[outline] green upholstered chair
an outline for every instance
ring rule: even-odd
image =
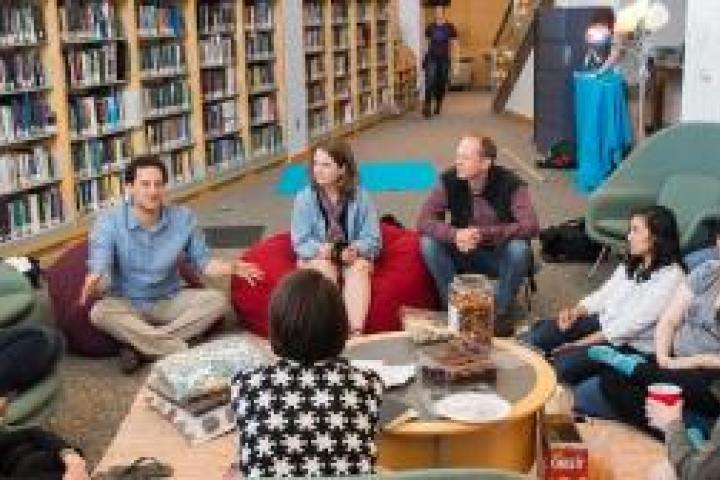
[[[19,321],[32,309],[35,297],[32,287],[26,277],[22,274],[18,272],[12,267],[4,263],[0,263],[0,328],[2,328],[13,325]]]
[[[55,329],[49,323],[51,312],[48,299],[44,292],[34,290],[25,276],[6,264],[0,262],[0,329],[11,329],[27,324],[44,326],[49,335],[58,335]],[[5,428],[15,428],[39,423],[50,415],[60,394],[60,381],[57,369],[37,384],[18,395],[10,404],[4,420]]]
[[[591,195],[586,212],[586,229],[589,236],[602,244],[618,250],[623,250],[628,227],[628,220],[631,210],[638,207],[659,204],[670,208],[676,215],[681,236],[681,249],[686,252],[699,248],[708,236],[705,220],[720,217],[720,124],[710,123],[684,123],[665,129],[639,145],[608,179],[604,185]]]

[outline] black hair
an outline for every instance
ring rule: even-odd
[[[680,248],[679,231],[674,213],[664,206],[654,205],[633,209],[629,218],[642,217],[651,236],[651,263],[647,268],[643,265],[644,259],[639,256],[633,256],[628,252],[626,263],[628,278],[636,278],[641,281],[649,279],[652,273],[664,267],[676,264],[685,271]]]
[[[137,176],[137,171],[142,168],[157,168],[161,173],[163,181],[163,184],[167,184],[169,176],[167,168],[164,162],[163,163],[157,155],[144,155],[135,157],[125,170],[125,182],[129,184],[133,184]]]
[[[347,313],[341,292],[335,284],[321,273],[310,269],[300,269],[284,278],[274,291],[271,297],[269,309],[270,335],[270,343],[273,351],[276,355],[290,359],[305,365],[339,356],[343,350],[349,335],[349,325]]]

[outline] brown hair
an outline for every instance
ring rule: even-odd
[[[477,140],[480,147],[480,154],[481,156],[489,158],[494,161],[497,157],[497,147],[495,143],[491,137],[476,133],[470,133],[463,134],[462,138],[469,138]]]
[[[341,293],[335,284],[318,271],[307,269],[300,269],[284,278],[272,294],[269,309],[270,333],[270,343],[273,351],[276,355],[287,358],[306,365],[322,360],[337,357],[343,350],[349,334],[349,326],[346,308]]]
[[[337,166],[346,170],[340,186],[340,193],[342,197],[346,199],[352,197],[355,193],[358,183],[358,172],[351,146],[347,141],[341,139],[337,139],[318,145],[314,150],[309,162],[311,182],[314,188],[318,188],[313,175],[313,168],[316,154],[319,149],[326,152]]]
[[[164,185],[168,183],[168,171],[166,166],[157,155],[149,154],[145,154],[135,157],[125,169],[125,182],[129,184],[133,184],[136,178],[138,170],[142,168],[157,168],[161,173]]]

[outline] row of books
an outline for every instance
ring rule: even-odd
[[[44,96],[30,95],[19,97],[14,97],[7,103],[0,105],[0,143],[6,142],[10,142],[46,132],[54,123],[55,118],[51,111],[47,100]]]
[[[348,22],[349,14],[349,6],[347,2],[341,1],[343,2],[332,2],[332,17],[334,23],[344,23]]]
[[[44,40],[45,34],[42,15],[39,5],[34,2],[24,1],[26,2],[4,2],[0,7],[0,46],[7,46],[21,44],[36,43]]]
[[[70,86],[75,87],[89,86],[123,80],[125,71],[125,61],[123,53],[116,42],[98,47],[90,48],[83,50],[71,50],[66,53],[66,57]]]
[[[130,141],[127,135],[118,136],[89,140],[73,147],[71,153],[71,157],[74,171],[77,176],[83,178],[96,176],[122,169],[130,160],[132,151]]]
[[[317,136],[326,133],[328,130],[329,122],[328,109],[321,109],[319,110],[313,110],[308,113],[308,126],[311,137]]]
[[[119,19],[116,12],[113,0],[66,0],[64,4],[59,8],[60,28],[66,35],[68,39],[99,38],[118,38],[122,36]]]
[[[190,122],[188,115],[178,116],[179,117],[164,118],[160,120],[147,123],[145,129],[147,142],[150,147],[151,151],[170,149],[177,147],[191,140]]]
[[[276,100],[273,94],[266,96],[258,96],[250,99],[250,113],[251,123],[256,124],[263,124],[278,121],[278,116]]]
[[[350,93],[350,80],[347,78],[339,78],[335,80],[334,89],[335,97],[339,99],[349,97]]]
[[[254,129],[251,133],[251,142],[253,155],[256,156],[270,155],[279,153],[283,149],[282,131],[280,126],[276,125],[270,125],[265,127]]]
[[[246,47],[247,55],[252,56],[256,56],[272,54],[274,50],[273,36],[272,32],[254,32],[246,34]]]
[[[369,47],[371,35],[370,34],[370,29],[368,25],[358,25],[356,36],[356,44],[358,48],[365,48]]]
[[[181,36],[184,29],[184,23],[181,9],[179,5],[175,5],[156,2],[156,3],[146,3],[138,6],[138,28],[140,36],[156,36],[160,35],[164,36],[168,35],[177,36]]]
[[[204,126],[207,135],[209,135],[235,131],[239,128],[237,118],[237,113],[236,102],[232,100],[206,105],[204,120]]]
[[[76,206],[79,213],[86,213],[96,211],[118,204],[123,200],[124,186],[123,177],[121,173],[115,173],[84,181],[77,182],[75,189],[76,197]]]
[[[0,197],[0,242],[4,242],[38,234],[46,229],[64,222],[63,214],[62,197],[58,186],[54,185],[17,197]]]
[[[205,70],[201,72],[201,85],[204,99],[225,95],[236,94],[236,72],[234,68],[227,68],[220,70]]]
[[[250,65],[247,71],[249,88],[253,89],[254,88],[261,87],[265,85],[274,84],[275,81],[273,64],[258,64],[258,65]]]
[[[305,2],[304,7],[303,6],[305,22],[307,24],[321,24],[323,19],[323,13],[322,2],[319,0],[313,0]]]
[[[238,166],[242,164],[245,156],[243,142],[240,137],[233,137],[231,138],[221,138],[208,143],[206,151],[206,163],[210,170],[219,171],[234,166]]]
[[[308,85],[308,104],[313,104],[325,101],[326,97],[325,85],[321,83],[319,84]]]
[[[337,28],[333,29],[333,48],[346,48],[349,44],[349,31],[347,27],[343,27],[341,28]]]
[[[55,180],[56,170],[55,158],[51,157],[47,149],[42,146],[37,146],[25,151],[19,151],[0,154],[0,194],[8,194],[23,189],[29,188],[39,183]]]
[[[34,49],[1,56],[0,57],[0,92],[12,91],[18,89],[25,89],[45,86],[46,79],[44,70],[40,55],[38,50]]]
[[[235,23],[235,7],[234,3],[225,1],[221,2],[211,2],[200,4],[198,7],[198,28],[201,33],[210,33],[218,31],[225,31],[233,28]]]
[[[351,102],[347,101],[338,104],[335,109],[335,117],[336,125],[350,124],[353,120],[352,106]]]
[[[186,106],[190,104],[190,89],[186,79],[171,79],[164,83],[158,84],[150,84],[143,88],[143,103],[146,113],[152,113],[161,110],[175,107]]]
[[[122,127],[125,121],[125,110],[122,97],[118,92],[114,92],[109,95],[103,96],[94,96],[74,97],[69,101],[70,123],[70,128],[72,132],[81,135],[90,135],[105,132]]]
[[[306,48],[320,48],[324,47],[324,31],[321,29],[306,29],[304,33],[304,44]]]
[[[165,165],[169,174],[169,183],[170,187],[189,183],[193,181],[195,177],[195,173],[191,153],[190,151],[178,151],[161,155],[160,158]]]
[[[336,76],[347,75],[349,68],[349,56],[346,52],[342,54],[336,54],[334,57],[334,72]]]
[[[307,77],[308,81],[315,78],[322,76],[325,72],[325,65],[324,58],[320,57],[313,56],[306,59],[306,67]]]
[[[366,68],[370,66],[370,51],[367,49],[359,49],[358,52],[358,58],[357,60],[358,64],[358,68]]]
[[[245,12],[244,16],[246,24],[249,28],[261,26],[262,27],[272,25],[273,21],[273,15],[272,0],[256,0],[255,4],[247,5],[245,7]]]
[[[178,43],[163,43],[161,44],[153,44],[142,49],[140,53],[140,66],[142,73],[154,73],[173,72],[181,69],[185,67],[185,57],[183,47]]]
[[[232,62],[234,58],[233,49],[233,38],[231,37],[219,35],[214,35],[200,40],[199,45],[201,63],[205,65],[210,64],[222,64]]]
[[[386,49],[380,47],[377,51],[377,63],[382,65],[383,64],[387,64],[388,59],[387,58],[388,53]]]
[[[358,21],[367,21],[370,19],[370,15],[369,6],[367,2],[363,0],[358,0],[357,7],[357,15]]]
[[[365,114],[372,113],[374,110],[375,105],[374,98],[371,92],[365,94],[361,94],[359,100],[359,109],[361,114]]]

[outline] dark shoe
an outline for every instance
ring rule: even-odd
[[[131,374],[138,370],[141,366],[143,362],[143,358],[139,352],[130,346],[122,346],[120,348],[118,361],[122,372],[126,374]]]

